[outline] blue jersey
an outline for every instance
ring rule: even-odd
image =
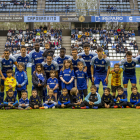
[[[75,73],[75,79],[77,79],[77,86],[78,90],[88,89],[87,88],[87,82],[88,76],[86,72],[77,70]]]
[[[69,82],[73,76],[74,77],[75,77],[73,69],[71,72],[71,69],[66,69],[63,71],[61,71],[59,76],[63,78],[66,82]],[[61,85],[62,83],[61,87],[62,85],[62,89],[64,88],[68,88],[66,89],[71,90],[73,87],[73,82],[69,83],[71,84],[66,84],[62,82]]]
[[[51,76],[47,81],[47,86],[48,84],[50,88],[53,89],[58,83],[58,79],[56,78],[52,79]],[[57,93],[57,89],[53,91],[55,92],[53,93]]]
[[[52,61],[51,65],[46,64],[48,63],[42,62],[42,64],[44,68],[44,70],[46,74],[46,76],[47,80],[50,76],[50,70],[53,70],[58,71],[59,69],[58,65],[56,61]]]
[[[4,104],[6,104],[10,103],[14,105],[19,102],[17,100],[15,97],[15,96],[10,97],[8,96],[7,96],[4,101]]]
[[[70,98],[68,94],[65,96],[62,94],[61,94],[58,101],[58,104],[61,105],[63,104],[66,105],[70,103]]]
[[[30,52],[29,55],[32,62],[32,65],[36,65],[38,63],[42,63],[44,61],[44,57],[41,55],[43,55],[43,51],[41,50],[38,52],[37,52],[34,50]]]
[[[80,94],[76,94],[78,95],[73,95],[72,98],[72,103],[76,103],[80,102],[81,98]]]
[[[27,71],[27,63],[29,63],[31,61],[29,55],[28,54],[24,57],[21,56],[21,54],[16,54],[12,57],[16,57],[15,58],[17,62],[17,63],[22,62],[25,66],[25,71]],[[17,67],[15,71],[18,71]]]
[[[138,60],[134,58],[131,59],[133,60],[129,63],[128,61],[127,63],[127,58],[124,59],[119,62],[120,66],[124,66],[123,67],[124,72],[123,70],[123,76],[126,77],[131,77],[135,76],[136,72],[135,74],[135,67],[137,63],[138,65]]]
[[[26,84],[28,79],[26,74],[23,70],[22,72],[18,71],[17,71],[15,75],[16,80],[17,84],[17,85],[16,89],[20,91],[22,90],[26,90]],[[18,87],[19,83],[21,86],[22,87]]]
[[[81,56],[84,60],[87,67],[87,73],[90,78],[91,76],[91,67],[90,63],[91,61],[94,56],[97,56],[97,53],[91,52],[90,51],[89,55],[86,55],[85,52],[81,52],[83,53],[79,53],[78,56]]]
[[[58,63],[59,69],[58,73],[60,73],[61,68],[62,70],[64,60],[68,60],[70,57],[71,56],[66,56],[66,54],[64,58],[62,58],[59,56],[55,57],[54,60],[55,61]]]
[[[103,59],[105,58],[99,59],[98,56],[96,56],[92,58],[91,63],[92,66],[96,66],[94,68],[94,73],[96,74],[93,74],[99,77],[102,76],[106,76],[107,74],[107,70],[109,65],[110,67],[110,62],[109,58],[107,58]]]
[[[23,98],[22,98],[20,99],[19,100],[19,106],[22,106],[22,104],[25,104],[26,107],[29,106],[29,101],[27,97],[24,101]]]
[[[2,73],[6,73],[6,71],[10,69],[13,70],[13,65],[16,61],[16,60],[13,56],[9,56],[9,59],[7,60],[4,58],[0,59],[0,65],[2,72]]]
[[[76,60],[73,59],[73,57],[71,57],[68,59],[72,61],[73,68],[75,73],[76,70],[78,70],[77,64],[79,61],[83,62],[83,65],[86,66],[85,62],[83,58],[79,58]]]

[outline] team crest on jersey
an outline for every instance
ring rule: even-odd
[[[91,58],[91,57],[92,56],[88,57]]]
[[[53,69],[53,66],[50,68]]]
[[[71,71],[68,72],[71,73]]]
[[[12,80],[13,82],[13,79]]]
[[[2,63],[5,64],[5,63],[6,62]]]
[[[18,60],[21,61],[21,59]]]
[[[20,75],[23,76],[23,75],[24,74]]]
[[[10,61],[10,64],[12,64],[12,61]]]
[[[131,65],[134,66],[134,64]]]
[[[81,75],[84,76],[84,74]]]
[[[98,63],[97,60],[96,63]]]
[[[102,61],[102,64],[104,64],[104,61]]]
[[[27,61],[27,59],[24,60]]]
[[[56,82],[56,80],[53,81]]]
[[[59,62],[61,62],[60,60]]]

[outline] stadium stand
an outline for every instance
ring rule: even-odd
[[[113,0],[100,0],[100,9],[102,9],[101,12],[117,13],[118,11],[118,13],[122,12],[129,13],[131,12],[130,4],[129,0],[125,0],[121,2],[118,0],[119,1]]]
[[[75,48],[74,47],[78,48],[78,52],[82,52],[84,43],[89,43],[91,47],[91,50],[89,51],[95,51],[99,45],[100,46],[103,47],[105,55],[106,54],[112,60],[120,60],[124,58],[125,54],[125,52],[129,50],[133,52],[132,53],[133,57],[136,57],[138,53],[138,46],[136,40],[135,33],[132,31],[125,31],[124,29],[112,30],[108,31],[105,29],[89,29],[85,28],[87,29],[83,29],[83,31],[79,31],[78,29],[73,29],[71,32],[71,48]]]
[[[68,9],[68,11],[67,12],[74,12],[76,8],[75,4],[75,0],[59,0],[56,2],[55,2],[52,0],[46,0],[46,3],[45,12],[50,12],[48,13],[53,12],[66,12],[66,9]],[[67,7],[68,4],[68,8]]]
[[[30,2],[28,3],[22,2],[22,0],[16,0],[18,1],[14,0],[15,1],[9,0],[1,0],[0,12],[2,13],[11,12],[9,13],[13,12],[11,13],[15,12],[13,13],[18,12],[36,12],[37,8],[37,1],[39,0],[36,0],[35,4],[34,1],[35,0],[27,0]],[[4,2],[6,6],[4,8],[3,6]]]
[[[45,49],[44,45],[46,44],[44,43],[49,43],[51,48],[51,49],[55,49],[55,56],[57,56],[59,54],[61,46],[62,38],[62,30],[60,29],[53,29],[47,30],[44,28],[43,30],[43,27],[39,27],[41,28],[34,28],[33,31],[29,31],[28,27],[26,30],[27,31],[17,30],[11,30],[10,28],[7,34],[7,40],[5,45],[5,49],[6,48],[10,49],[11,53],[14,54],[18,53],[20,52],[20,48],[23,44],[24,45],[27,47],[28,53],[32,50],[33,50],[33,47],[34,43],[40,43],[40,49],[43,50]]]

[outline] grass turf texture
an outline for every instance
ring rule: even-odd
[[[96,110],[92,109],[64,109],[59,109],[37,110],[0,110],[0,136],[0,140],[8,139],[9,140],[22,140],[20,139],[29,140],[39,140],[43,139],[48,140],[88,140],[86,139],[95,140],[112,140],[112,139],[116,140],[120,139],[121,140],[134,140],[132,139],[139,140],[140,138],[139,132],[140,126],[139,122],[140,114],[140,109],[129,109],[100,109]],[[30,68],[28,68],[28,77],[29,83],[28,88],[29,98],[31,94],[31,88],[32,84],[31,79]],[[137,87],[139,84],[138,80],[140,76],[139,72],[140,68],[136,68],[137,78]],[[128,101],[131,93],[131,86],[129,82],[128,91]],[[103,94],[102,89],[101,85],[99,92],[101,96]],[[109,81],[109,88],[111,84],[110,81],[111,76],[110,74]],[[89,88],[90,86],[92,84],[89,84]]]

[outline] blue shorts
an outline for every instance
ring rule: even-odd
[[[127,77],[123,76],[123,84],[128,84],[129,81],[129,79],[132,84],[136,84],[137,82],[136,76],[131,77]]]
[[[4,81],[5,80],[1,79],[1,86],[4,86]],[[3,73],[4,77],[7,78],[7,77],[6,73]]]
[[[103,76],[99,77],[95,76],[94,79],[94,83],[97,88],[99,88],[100,82],[101,81],[102,81],[102,85],[105,86],[107,86],[106,82],[103,81],[106,79],[106,76]]]

